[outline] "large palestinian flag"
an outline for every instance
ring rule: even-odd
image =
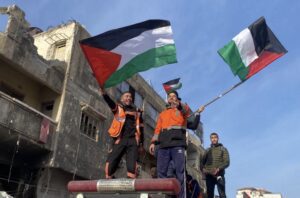
[[[80,45],[88,61],[101,88],[107,88],[115,85],[134,75],[135,73],[147,70],[151,68],[158,67],[163,65],[177,62],[176,57],[176,51],[173,38],[172,40],[172,30],[169,21],[163,20],[150,20],[118,29],[112,30],[90,38],[85,39],[80,41]]]
[[[228,65],[229,64],[234,75],[238,75],[242,81],[246,80],[258,72],[278,58],[284,55],[287,51],[275,36],[271,30],[267,25],[264,17],[261,17],[247,28],[242,31],[236,36],[225,46],[221,49],[217,51]]]

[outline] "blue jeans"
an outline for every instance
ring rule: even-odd
[[[185,192],[185,183],[184,179],[185,175],[185,151],[184,147],[171,147],[169,148],[160,148],[158,149],[157,160],[157,170],[158,178],[167,178],[168,175],[167,175],[169,164],[171,160],[174,162],[174,166],[176,174],[176,177],[179,182],[181,186],[181,189],[179,194],[179,198],[184,198]]]

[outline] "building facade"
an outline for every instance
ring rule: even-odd
[[[110,143],[110,139],[107,132],[113,117],[112,113],[98,92],[98,85],[80,48],[79,41],[90,36],[83,26],[76,21],[72,21],[44,31],[38,28],[33,27],[26,21],[24,12],[16,6],[0,7],[0,14],[8,16],[7,26],[4,31],[0,32],[0,168],[0,188],[6,191],[15,197],[70,197],[69,193],[66,188],[68,182],[75,179],[95,179],[104,178],[104,167],[107,153]],[[116,101],[122,92],[129,90],[133,95],[135,105],[144,109],[145,131],[144,147],[147,152],[139,157],[139,177],[145,178],[150,177],[150,169],[156,164],[154,157],[148,153],[149,143],[153,133],[157,116],[165,107],[165,102],[145,80],[140,75],[136,75],[116,86],[107,90],[108,94]],[[201,125],[195,133],[190,130],[187,162],[189,171],[203,184],[199,168],[200,158],[204,151],[201,140],[203,131]],[[123,159],[117,173],[117,177],[125,177],[125,165]]]
[[[251,187],[247,188],[242,188],[238,190],[237,191],[236,198],[282,198],[281,194],[277,193],[273,193],[264,189],[258,188],[254,188]]]

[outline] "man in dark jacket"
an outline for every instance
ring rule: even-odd
[[[100,89],[100,93],[101,93],[105,101],[111,109],[114,116],[111,126],[109,130],[109,135],[112,137],[113,141],[112,149],[109,153],[107,159],[105,169],[105,174],[107,179],[110,179],[116,170],[119,163],[123,155],[126,153],[127,177],[130,178],[137,178],[136,168],[137,170],[138,148],[140,146],[142,146],[143,140],[143,129],[141,111],[133,104],[132,100],[132,96],[130,92],[126,92],[122,93],[119,103],[115,103],[105,92],[104,90]]]
[[[222,198],[226,198],[225,189],[225,180],[224,173],[225,175],[225,170],[229,165],[230,163],[229,154],[227,150],[223,145],[218,142],[219,138],[217,133],[211,133],[210,137],[211,143],[211,147],[206,150],[202,163],[203,171],[206,176],[207,196],[209,198],[214,198],[214,189],[216,184],[219,193],[219,197]]]
[[[179,195],[180,198],[183,198],[185,195],[185,183],[184,179],[185,175],[185,158],[186,136],[187,120],[192,114],[191,110],[187,105],[180,102],[177,92],[173,90],[168,93],[168,105],[166,109],[159,114],[156,127],[154,133],[149,149],[151,154],[155,154],[154,153],[155,144],[159,144],[159,148],[157,154],[157,168],[158,178],[166,178],[170,161],[173,161],[175,170],[176,176],[181,185],[181,189]],[[201,111],[203,111],[205,107],[201,107]]]

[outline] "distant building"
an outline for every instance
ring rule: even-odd
[[[237,191],[236,198],[282,198],[281,194],[275,193],[270,192],[264,189],[256,188],[248,187],[250,188],[242,188],[238,190]]]
[[[34,197],[53,198],[69,197],[66,186],[69,181],[75,179],[95,179],[104,178],[104,166],[109,145],[110,139],[107,132],[113,116],[110,110],[97,90],[98,85],[79,46],[78,41],[90,36],[83,26],[76,21],[72,21],[44,31],[36,27],[31,27],[25,19],[25,13],[15,5],[0,8],[0,14],[8,15],[8,21],[5,31],[0,33],[0,187],[0,191],[4,190],[15,197],[30,198]],[[150,169],[156,165],[154,157],[148,153],[149,143],[153,133],[157,116],[165,107],[165,102],[145,80],[140,75],[136,75],[116,86],[107,90],[108,94],[115,100],[120,96],[121,92],[130,90],[134,97],[134,103],[139,107],[144,107],[145,133],[144,147],[147,151],[145,155],[139,156],[140,176],[144,178],[150,177]],[[201,124],[195,133],[190,131],[187,162],[189,171],[199,182],[204,187],[199,168],[200,158],[204,151],[201,140],[203,132]],[[120,163],[120,168],[116,176],[125,177],[125,163]]]

